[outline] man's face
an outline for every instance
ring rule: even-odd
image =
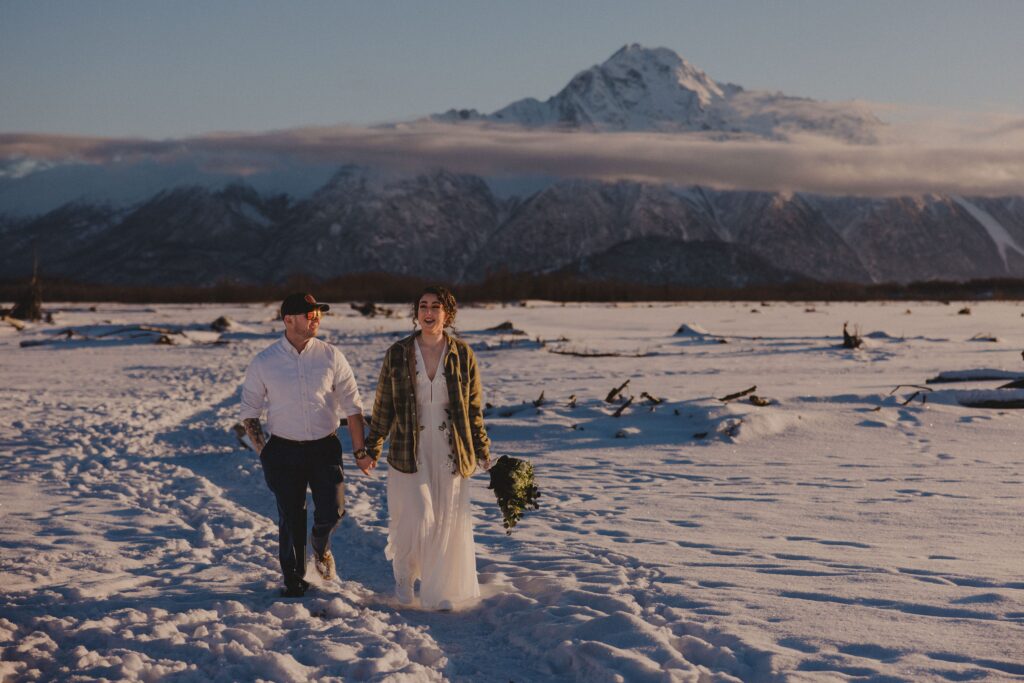
[[[315,310],[307,314],[287,315],[284,316],[284,323],[287,331],[294,337],[302,339],[309,339],[316,336],[318,331],[321,319],[321,314],[319,310]]]

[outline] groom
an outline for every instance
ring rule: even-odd
[[[354,375],[344,355],[338,348],[316,338],[323,313],[330,308],[307,293],[294,293],[285,298],[279,309],[285,330],[283,337],[256,356],[249,366],[242,389],[241,416],[246,431],[259,454],[268,486],[276,497],[279,519],[279,557],[285,585],[282,596],[302,597],[310,585],[305,581],[306,511],[306,490],[310,488],[315,508],[311,542],[316,570],[326,581],[335,578],[335,563],[330,548],[330,536],[344,514],[342,448],[336,434],[340,418],[345,415],[358,465],[366,474],[372,461],[366,456],[361,401]],[[266,443],[259,420],[265,408],[270,439]]]

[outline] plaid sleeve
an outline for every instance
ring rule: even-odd
[[[477,460],[487,462],[490,458],[489,447],[490,441],[484,424],[482,406],[482,387],[474,352],[467,346],[467,363],[469,379],[468,413],[474,453]]]
[[[384,442],[390,432],[395,416],[391,377],[392,352],[390,348],[384,358],[379,376],[370,424],[369,434],[366,441],[366,446],[371,457],[376,461],[380,458]]]

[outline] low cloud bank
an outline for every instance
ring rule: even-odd
[[[245,175],[288,163],[355,163],[406,171],[437,167],[486,176],[533,174],[612,181],[622,179],[728,189],[886,197],[935,193],[980,196],[1024,195],[1024,118],[993,117],[983,122],[909,122],[888,127],[880,144],[855,145],[812,134],[794,134],[783,142],[743,136],[722,141],[701,134],[603,133],[536,131],[482,125],[419,123],[373,128],[343,126],[294,129],[255,134],[217,134],[164,141],[27,134],[0,134],[0,159],[32,158],[56,162],[72,161],[101,164],[139,160],[177,161],[196,160],[206,169]]]

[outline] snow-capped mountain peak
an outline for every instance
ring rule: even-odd
[[[471,109],[450,110],[431,119],[448,123],[471,121],[518,125],[529,128],[578,129],[605,131],[709,132],[720,135],[750,134],[771,138],[783,138],[795,131],[809,131],[858,143],[870,143],[876,139],[875,130],[882,122],[861,108],[759,91],[748,91],[737,85],[720,83],[670,49],[629,44],[621,48],[605,61],[576,74],[561,91],[543,102],[533,98],[518,100],[487,116]]]
[[[623,84],[644,86],[652,95],[667,94],[675,90],[682,90],[696,95],[702,106],[707,106],[717,99],[722,99],[725,95],[721,86],[696,67],[668,48],[647,48],[635,43],[623,47],[615,53],[599,67],[595,67]]]
[[[671,50],[664,48],[646,48],[637,44],[623,46],[604,62],[576,74],[560,92],[542,103],[531,98],[515,102],[483,119],[532,127],[581,128],[604,131],[626,131],[645,130],[678,131],[715,129],[719,118],[715,110],[724,99],[725,93],[719,84]]]

